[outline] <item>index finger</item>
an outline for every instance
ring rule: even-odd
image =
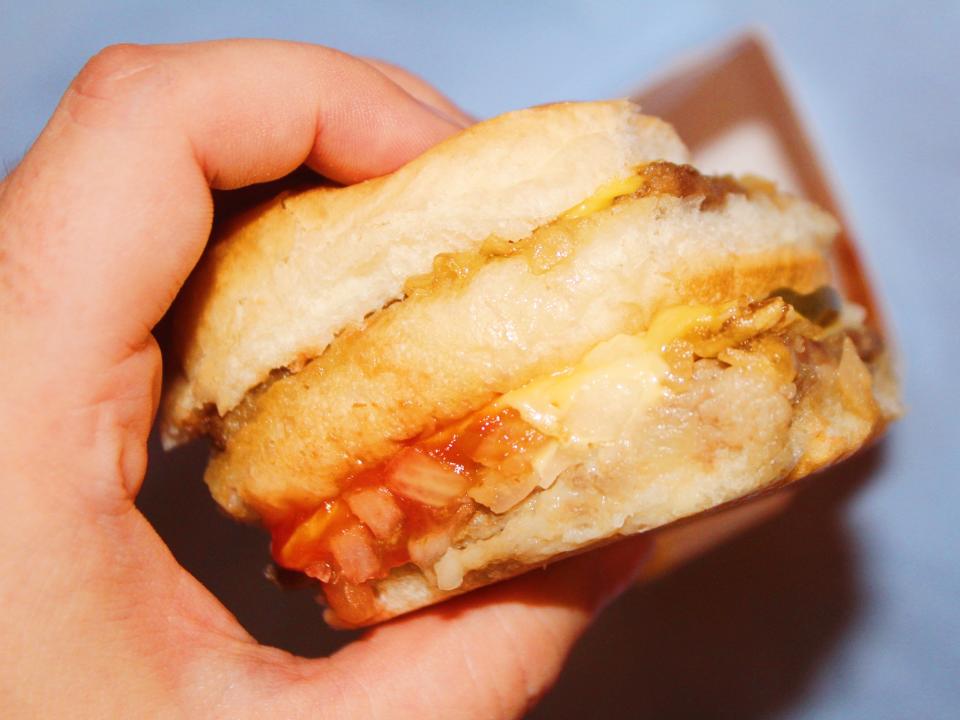
[[[109,357],[137,343],[161,317],[201,251],[212,219],[209,187],[231,188],[281,177],[304,162],[330,178],[346,183],[389,172],[459,128],[457,124],[419,101],[365,62],[326,48],[285,42],[239,40],[175,46],[120,46],[106,50],[91,61],[69,89],[45,131],[5,185],[0,200],[0,233],[5,249],[0,265],[3,320],[15,324],[13,345],[33,355],[48,345],[50,326],[59,329],[59,356],[68,344],[74,360]]]

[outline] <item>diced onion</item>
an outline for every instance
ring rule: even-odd
[[[375,542],[369,531],[364,526],[357,524],[347,528],[333,536],[330,540],[330,550],[341,569],[342,576],[352,583],[362,583],[378,575],[381,569],[381,564],[375,548]]]
[[[468,480],[451,467],[414,448],[405,448],[399,452],[386,468],[385,483],[390,490],[409,499],[435,507],[444,507],[463,497],[468,487]]]
[[[350,509],[373,533],[378,539],[387,540],[393,537],[400,528],[404,516],[389,490],[383,487],[377,488],[368,488],[346,495],[346,502]]]
[[[576,463],[570,451],[560,446],[559,442],[552,440],[533,459],[531,463],[532,469],[537,475],[539,479],[538,485],[545,490],[551,487],[561,473]]]
[[[485,434],[471,454],[472,459],[488,468],[497,468],[510,473],[510,467],[525,462],[524,456],[546,441],[544,436],[511,410],[510,413],[501,413],[498,424]]]
[[[454,553],[447,553],[435,564],[434,568],[437,578],[437,585],[440,590],[444,591],[455,590],[463,583],[464,574],[464,570],[460,561],[456,558]]]
[[[494,470],[487,470],[483,472],[481,482],[470,490],[469,494],[471,498],[486,506],[495,513],[500,514],[510,509],[529,496],[540,483],[540,475],[528,469],[524,472],[512,476],[506,475]]]
[[[408,543],[408,551],[411,561],[424,570],[430,569],[443,555],[451,545],[451,533],[447,531],[437,530],[415,538],[411,538]]]

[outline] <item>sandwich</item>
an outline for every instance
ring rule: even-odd
[[[631,534],[645,532],[789,483],[839,461],[874,439],[899,411],[897,384],[883,335],[865,308],[842,297],[830,250],[839,226],[829,214],[757,177],[706,176],[688,164],[688,152],[671,127],[626,101],[558,104],[514,112],[472,126],[389,175],[346,187],[321,186],[280,195],[234,218],[219,230],[177,302],[161,429],[167,447],[207,435],[213,447],[205,478],[213,497],[229,515],[267,528],[276,565],[320,581],[329,623],[345,628],[375,623]]]

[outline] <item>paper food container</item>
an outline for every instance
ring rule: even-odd
[[[833,251],[834,274],[844,296],[868,309],[868,324],[885,335],[882,317],[854,241],[854,235],[831,188],[828,173],[821,162],[791,98],[768,43],[756,32],[742,34],[717,48],[680,59],[631,96],[647,114],[659,116],[671,123],[691,150],[693,165],[707,173],[756,174],[775,181],[780,188],[808,199],[829,210],[840,221],[842,229]],[[789,490],[761,496],[652,533],[655,539],[653,560],[647,566],[643,579],[661,575],[774,512],[789,501]]]

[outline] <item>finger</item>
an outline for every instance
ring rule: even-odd
[[[366,707],[368,717],[417,718],[423,717],[506,718],[520,717],[554,682],[572,645],[602,607],[632,582],[647,553],[647,539],[639,537],[533,572],[515,580],[486,588],[432,609],[381,626],[327,660],[299,662],[299,683],[274,699],[283,715],[296,716],[306,707],[329,707],[331,716],[346,716],[349,707]],[[344,704],[340,709],[330,706],[336,699]]]
[[[209,187],[231,188],[281,177],[304,162],[338,181],[349,182],[388,172],[459,129],[366,63],[331,50],[309,45],[263,41],[227,41],[194,45],[112,48],[91,61],[66,93],[53,118],[27,156],[0,189],[0,363],[4,368],[6,413],[0,422],[10,447],[26,457],[45,456],[50,437],[92,453],[103,473],[142,465],[142,451],[130,461],[118,447],[118,428],[145,440],[159,357],[148,333],[169,305],[202,249],[212,221]],[[34,445],[9,439],[31,427],[37,440]],[[130,390],[122,402],[102,411],[121,387]]]
[[[100,55],[77,77],[44,133],[11,179],[3,197],[3,233],[8,252],[4,265],[5,297],[33,320],[72,320],[61,328],[101,326],[129,344],[158,320],[199,253],[210,223],[211,206],[207,186],[231,188],[280,177],[304,162],[344,183],[387,172],[458,129],[364,62],[322,47],[259,41],[232,41],[184,46],[114,48]]]
[[[366,62],[374,67],[418,100],[438,110],[457,123],[465,127],[477,122],[476,118],[467,113],[434,86],[412,72],[382,60],[370,58],[364,58]]]

